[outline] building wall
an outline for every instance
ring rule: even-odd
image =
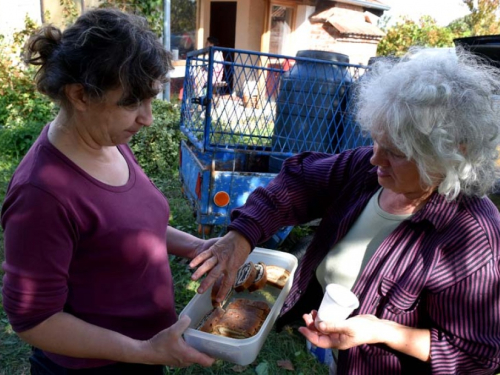
[[[0,0],[0,34],[5,36],[8,40],[11,38],[14,32],[23,30],[25,17],[27,16],[39,24],[41,23],[41,15],[40,0],[18,0],[14,1],[10,0]]]
[[[320,50],[341,53],[349,56],[350,63],[353,64],[367,65],[370,57],[376,56],[377,46],[381,38],[362,35],[343,35],[327,21],[321,22],[312,22],[310,32],[310,49]],[[348,4],[336,3],[333,10],[335,14],[344,17],[364,21],[365,16],[362,8]]]
[[[236,29],[235,49],[249,49],[250,39],[250,35],[249,31],[250,20],[249,16],[251,7],[250,2],[252,0],[238,0],[237,3]]]
[[[337,52],[348,54],[352,63],[366,64],[371,56],[375,56],[378,40],[374,39],[351,38],[343,39],[333,27],[327,23],[310,23],[309,18],[316,8],[303,2],[297,5],[295,15],[295,27],[291,44],[286,50],[289,55],[295,55],[297,51],[305,49],[313,49]],[[235,1],[237,4],[235,48],[240,49],[260,51],[267,49],[266,38],[267,21],[266,16],[269,5],[269,0],[216,0],[220,1]],[[62,7],[60,5],[60,0],[0,0],[0,33],[10,37],[13,32],[24,28],[24,19],[26,14],[37,23],[42,23],[42,11],[50,12],[50,21],[59,27],[63,27]],[[198,0],[199,13],[199,28],[197,32],[196,48],[203,48],[205,40],[209,33],[210,17],[210,3],[215,0]],[[337,12],[354,17],[364,17],[362,8],[347,4],[332,2],[335,6]],[[98,6],[101,0],[73,0],[79,11]]]
[[[237,2],[236,16],[235,49],[247,49],[260,50],[260,37],[262,33],[262,29],[260,25],[263,21],[258,20],[263,18],[263,12],[259,17],[259,13],[264,11],[263,4],[267,1],[263,0],[216,0],[219,2]],[[208,36],[210,31],[210,5],[213,0],[200,0],[199,5],[199,15],[200,13],[199,25],[197,33],[196,48],[199,49],[204,47],[204,42]],[[257,17],[259,19],[252,19]]]
[[[336,52],[348,55],[350,59],[350,63],[355,64],[367,65],[369,58],[376,55],[379,39],[370,39],[352,36],[352,37],[344,38],[335,28],[327,23],[316,23],[311,26],[310,41],[310,45],[309,49]]]
[[[42,22],[49,22],[58,27],[64,28],[63,8],[60,4],[60,0],[0,0],[0,33],[8,38],[12,36],[14,32],[24,30],[24,22],[26,15],[38,24],[42,24]],[[85,9],[98,6],[101,0],[73,0],[76,7],[79,12]]]
[[[290,49],[291,55],[296,56],[297,51],[311,49],[311,34],[313,30],[313,25],[310,23],[309,18],[315,11],[315,6],[307,6],[299,5],[297,8],[296,22],[296,26],[294,34],[294,46]]]
[[[249,22],[248,32],[249,36],[248,41],[248,46],[246,49],[257,51],[261,51],[262,35],[265,30],[265,19],[266,9],[268,5],[267,0],[251,0],[250,11],[248,18]]]
[[[352,64],[364,65],[368,65],[368,61],[370,57],[376,56],[378,41],[362,39],[352,38],[347,39],[349,40],[343,40],[337,41],[336,45],[338,50],[340,50],[345,54],[349,56],[350,62]]]

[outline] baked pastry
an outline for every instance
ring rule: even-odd
[[[240,339],[251,337],[258,333],[270,310],[269,306],[264,301],[253,301],[245,299],[238,299],[228,305],[226,312],[214,327],[212,333],[228,337]]]
[[[255,313],[249,313],[246,311],[232,309],[227,311],[214,328],[213,333],[223,336],[239,339],[243,339],[251,337],[257,334],[265,319],[263,319]]]
[[[225,312],[222,308],[218,307],[214,309],[208,314],[205,317],[200,323],[197,329],[203,332],[212,333],[214,326],[218,324],[219,320],[222,318],[225,313]]]
[[[247,289],[251,292],[261,289],[266,285],[267,279],[267,275],[266,266],[264,263],[260,262],[256,264],[255,263],[256,272],[257,270],[256,275],[254,280],[250,286]]]
[[[252,300],[240,298],[236,299],[227,306],[227,309],[240,309],[244,310],[249,309],[254,309],[262,311],[264,315],[266,315],[270,312],[270,308],[268,304],[266,302],[262,301]]]
[[[238,271],[234,285],[234,290],[237,292],[241,292],[248,288],[252,284],[256,277],[257,271],[253,262],[249,261],[241,266]]]
[[[267,276],[267,284],[269,284],[276,287],[281,289],[285,286],[286,282],[287,281],[290,274],[290,272],[284,268],[277,266],[272,265],[268,265],[266,268]]]

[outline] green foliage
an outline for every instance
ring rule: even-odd
[[[178,107],[168,102],[160,100],[153,100],[153,113],[154,121],[151,126],[143,129],[131,139],[130,145],[139,163],[150,178],[163,178],[171,176],[177,170],[178,164],[178,155],[181,136],[179,125],[180,113]]]
[[[399,22],[394,26],[386,30],[386,35],[379,43],[377,51],[377,55],[390,55],[401,56],[405,54],[411,46],[438,47],[452,47],[454,35],[448,27],[439,27],[434,19],[428,16],[423,16],[417,23],[407,17],[403,17],[402,22]]]
[[[470,36],[490,35],[499,34],[500,30],[500,23],[497,15],[497,11],[500,6],[500,0],[462,0],[463,3],[469,8],[470,14],[463,18],[464,23],[467,25],[467,29],[466,33],[470,35],[462,35],[465,36]]]
[[[12,160],[18,160],[24,155],[38,135],[43,125],[55,115],[55,107],[50,101],[38,92],[33,78],[35,73],[34,68],[27,68],[19,59],[24,45],[29,36],[36,30],[37,26],[31,19],[25,18],[25,29],[14,34],[11,45],[3,37],[0,41],[0,156]]]
[[[305,375],[326,375],[330,372],[328,366],[321,364],[308,353],[306,349],[306,339],[297,330],[290,327],[286,327],[280,333],[275,330],[271,330],[259,354],[254,362],[246,366],[240,366],[221,360],[217,360],[213,366],[206,368],[196,365],[183,369],[167,368],[167,374],[184,375],[197,375],[201,374],[212,375],[234,374],[249,375],[264,374],[275,375],[286,375],[290,374]],[[293,371],[280,366],[280,361],[288,361],[293,367]]]
[[[60,4],[62,8],[63,21],[64,20],[66,25],[70,25],[74,23],[78,17],[79,15],[79,11],[76,5],[75,0],[60,0]]]
[[[454,47],[453,39],[463,37],[500,34],[500,21],[496,12],[500,7],[500,0],[461,0],[469,8],[470,14],[455,20],[445,27],[438,26],[435,20],[428,16],[422,16],[417,23],[405,15],[397,24],[389,28],[387,26],[389,19],[384,16],[379,22],[379,26],[386,32],[386,36],[380,41],[377,51],[377,55],[391,55],[400,56],[407,52],[411,46],[438,47]]]
[[[163,32],[163,0],[106,0],[98,7],[113,7],[127,12],[141,15],[146,18],[151,29],[160,37]]]
[[[470,24],[470,20],[469,22],[470,15],[467,15],[463,17],[455,20],[451,22],[448,26],[448,27],[455,36],[466,37],[473,36],[473,33]]]
[[[20,124],[0,126],[0,153],[1,157],[16,163],[24,156],[40,133],[44,123],[22,123]]]
[[[128,12],[142,15],[147,19],[149,24],[152,29],[158,36],[162,36],[163,32],[163,0],[106,0],[99,7],[114,7]],[[187,31],[191,31],[196,29],[196,0],[171,0],[171,11],[170,24],[171,33],[181,33]]]
[[[192,0],[171,0],[171,33],[181,33],[187,31],[196,30],[196,1]]]

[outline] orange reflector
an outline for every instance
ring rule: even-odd
[[[229,194],[223,191],[219,191],[221,192],[217,192],[214,197],[214,203],[219,207],[224,207],[228,205],[230,201],[230,199]]]

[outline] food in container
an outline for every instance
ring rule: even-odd
[[[232,338],[197,330],[204,318],[213,310],[212,301],[212,294],[210,290],[203,294],[196,294],[179,316],[188,315],[191,319],[190,327],[184,332],[184,338],[189,345],[215,358],[219,358],[229,362],[244,366],[253,362],[259,353],[283,305],[285,299],[292,285],[294,273],[297,267],[297,258],[291,254],[279,251],[260,248],[256,248],[249,256],[245,263],[251,262],[255,264],[264,263],[268,271],[270,266],[277,266],[286,271],[287,277],[281,289],[267,282],[263,288],[251,292],[247,289],[240,293],[233,292],[222,308],[226,310],[231,303],[239,299],[262,302],[266,303],[270,310],[257,332],[252,336],[245,338]],[[220,321],[214,325],[219,325]]]
[[[278,266],[274,265],[271,265],[266,267],[267,275],[267,283],[279,288],[283,288],[290,274],[288,270]]]
[[[262,262],[258,262],[260,263],[255,264],[256,274],[255,278],[251,285],[247,289],[251,292],[264,288],[267,282],[267,266]]]

